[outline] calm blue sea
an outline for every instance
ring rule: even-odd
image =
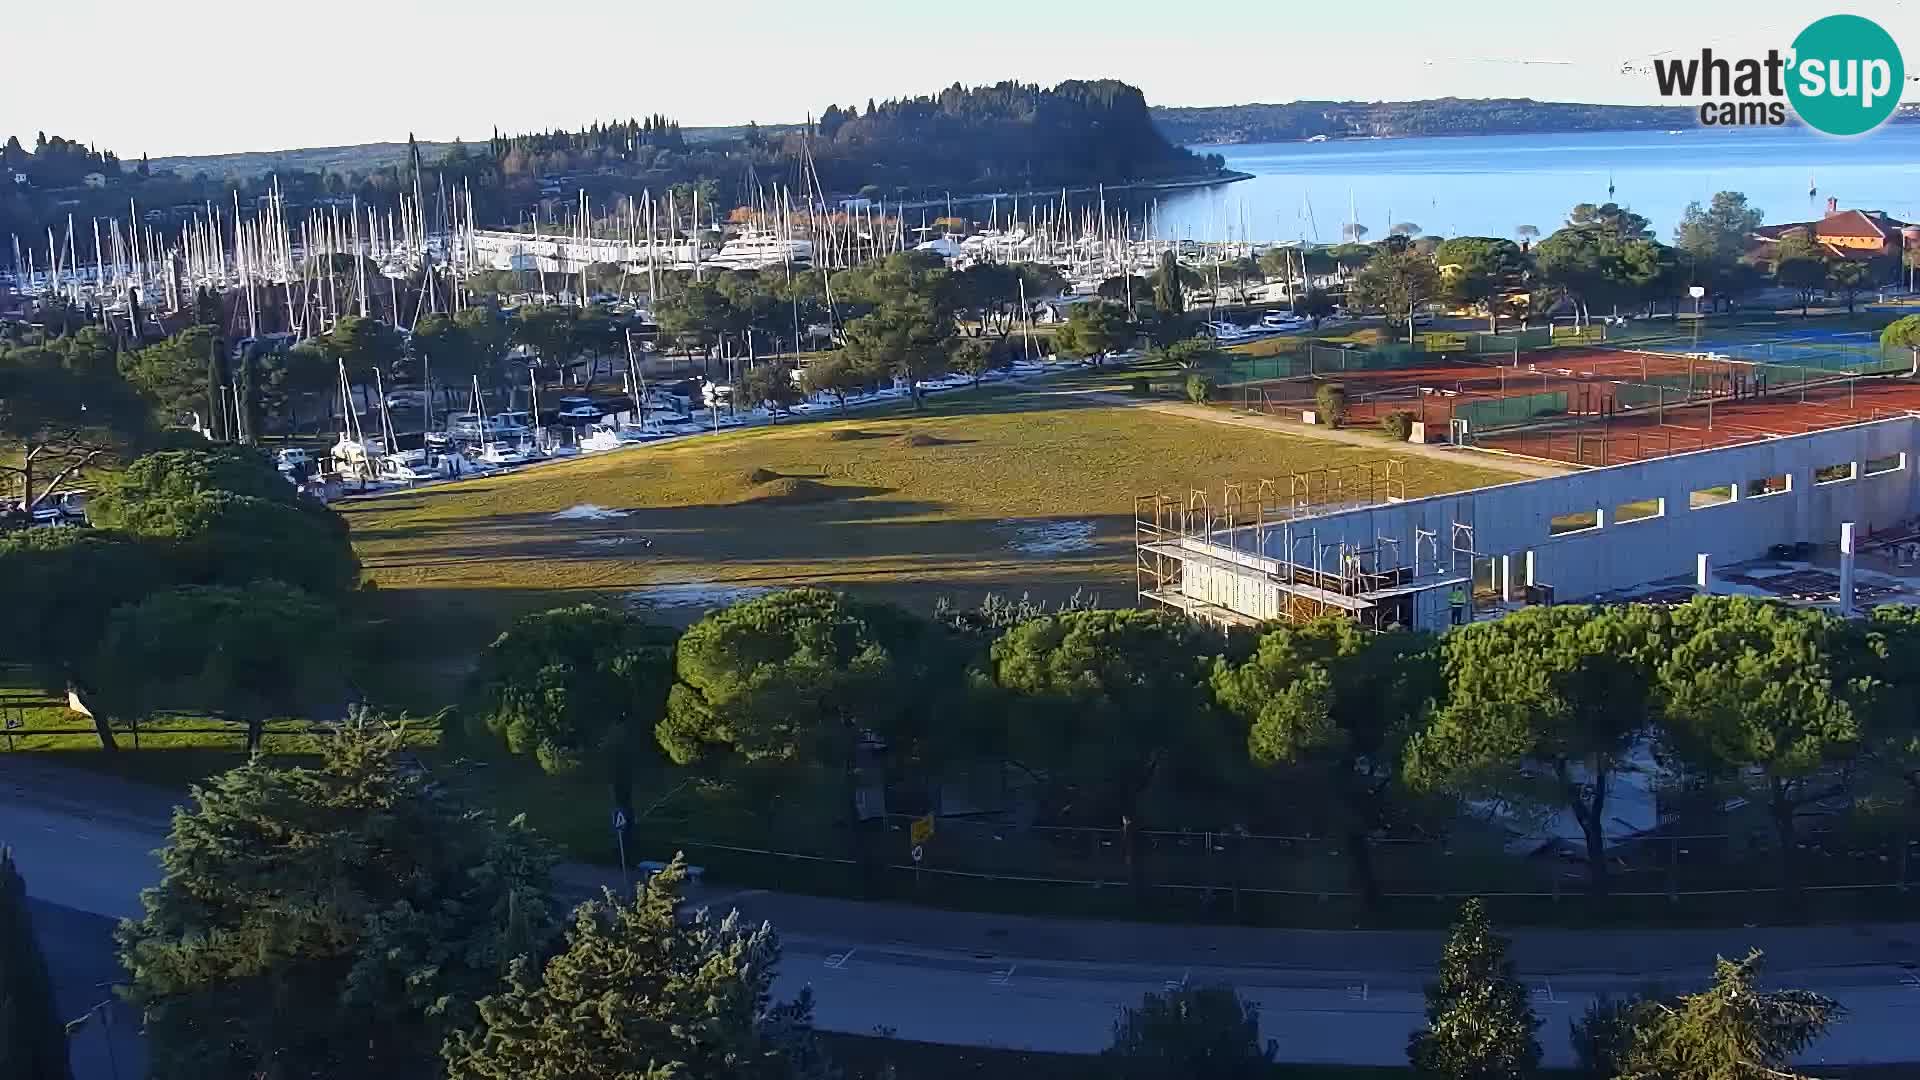
[[[1650,218],[1660,239],[1667,241],[1686,204],[1725,189],[1745,192],[1771,223],[1816,218],[1831,195],[1845,208],[1881,209],[1907,222],[1920,220],[1920,123],[1885,127],[1859,139],[1836,139],[1799,127],[1756,129],[1689,128],[1671,135],[1659,131],[1384,139],[1193,148],[1225,155],[1229,167],[1255,175],[1253,180],[1166,197],[1160,205],[1159,235],[1179,238],[1338,241],[1350,208],[1371,239],[1383,238],[1395,222],[1412,222],[1430,234],[1507,236],[1524,223],[1550,234],[1576,202],[1605,202],[1611,181],[1614,200]]]

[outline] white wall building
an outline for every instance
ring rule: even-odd
[[[1219,622],[1247,624],[1303,613],[1338,610],[1373,625],[1441,629],[1450,622],[1456,591],[1475,589],[1518,602],[1532,586],[1548,588],[1555,603],[1580,600],[1694,573],[1700,555],[1717,565],[1762,558],[1777,544],[1835,544],[1846,522],[1862,537],[1911,523],[1920,513],[1913,458],[1920,449],[1920,416],[1904,416],[1811,433],[1449,494],[1279,515],[1252,525],[1196,526],[1190,514],[1179,527],[1140,525],[1141,596]]]

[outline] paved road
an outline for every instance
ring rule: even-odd
[[[900,1037],[948,1043],[1086,1052],[1106,1045],[1118,1007],[1179,982],[1230,982],[1261,1008],[1262,1028],[1289,1061],[1403,1064],[1405,1039],[1421,1022],[1421,989],[1439,952],[1439,933],[1278,931],[1228,927],[1174,927],[977,914],[709,887],[698,899],[776,924],[787,949],[779,989],[785,995],[812,986],[822,1028],[863,1034],[887,1028]],[[1920,924],[1866,927],[1623,932],[1518,931],[1513,935],[1516,964],[1533,991],[1550,1063],[1570,1063],[1567,1024],[1597,992],[1624,993],[1654,981],[1675,989],[1699,984],[1716,953],[1743,953],[1749,945],[1768,950],[1773,979],[1828,992],[1853,1011],[1807,1058],[1813,1064],[1892,1062],[1915,1057],[1910,1028],[1920,1017]],[[150,850],[161,842],[174,795],[20,757],[0,755],[0,843],[13,843],[34,898],[81,912],[117,917],[137,910],[137,892],[158,876]],[[75,984],[84,983],[108,927],[100,920],[58,924],[78,959],[54,958]],[[577,895],[614,881],[603,870],[569,865],[561,879]]]

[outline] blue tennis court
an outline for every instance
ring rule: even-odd
[[[1682,333],[1650,347],[1670,351],[1713,353],[1728,358],[1762,363],[1783,364],[1857,373],[1907,366],[1911,359],[1903,349],[1898,357],[1883,352],[1875,331],[1816,327],[1788,328],[1773,324],[1755,324],[1751,329],[1740,327],[1719,327],[1696,338]]]

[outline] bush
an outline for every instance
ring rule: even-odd
[[[1209,377],[1196,373],[1190,375],[1186,383],[1186,393],[1192,403],[1203,404],[1211,400],[1215,394],[1217,389],[1216,381]]]
[[[1381,418],[1380,425],[1383,431],[1395,440],[1404,441],[1410,437],[1416,417],[1412,411],[1400,410],[1392,412]]]
[[[1325,383],[1318,388],[1315,396],[1316,406],[1321,423],[1334,427],[1340,427],[1345,418],[1348,404],[1347,394],[1342,383]]]
[[[1130,383],[1130,393],[1135,396],[1146,397],[1151,395],[1151,385],[1150,380],[1144,377],[1134,377]]]

